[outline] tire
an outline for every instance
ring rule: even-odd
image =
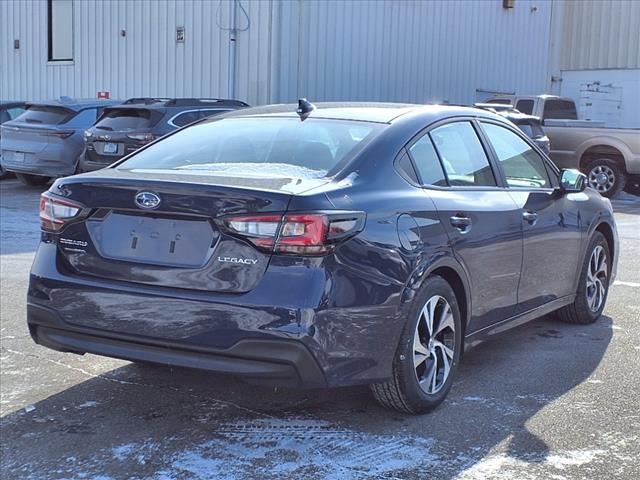
[[[576,297],[573,303],[562,308],[556,312],[556,316],[563,322],[577,324],[592,324],[600,317],[605,306],[608,294],[611,259],[609,247],[605,238],[601,233],[596,231],[592,237],[582,265]],[[598,289],[602,285],[597,302],[591,303],[590,299],[593,298],[590,294],[596,293],[594,289]],[[598,260],[593,260],[599,250],[604,256],[604,264],[600,264]],[[589,280],[594,277],[594,271],[596,271],[595,282]],[[587,285],[592,282],[592,286]]]
[[[6,171],[0,164],[0,179],[2,179],[9,178],[11,175],[11,173]]]
[[[41,186],[47,184],[51,179],[50,177],[28,174],[21,174],[17,173],[16,176],[24,185],[31,186]]]
[[[383,406],[403,413],[416,414],[425,413],[434,409],[444,400],[450,389],[459,363],[463,346],[462,341],[462,326],[460,312],[454,292],[449,284],[440,276],[434,276],[427,279],[416,296],[416,300],[410,310],[409,319],[403,330],[392,368],[392,377],[389,381],[370,385],[375,399]],[[426,320],[432,310],[435,320],[431,331],[436,331],[435,336],[430,336]],[[446,310],[448,304],[450,315],[441,316]],[[436,365],[436,376],[430,375]],[[441,322],[446,326],[438,332]],[[450,364],[447,372],[445,359]],[[423,378],[422,388],[418,378]],[[435,337],[436,343],[428,339]],[[418,343],[413,343],[417,335]],[[450,351],[447,355],[445,348]]]
[[[585,166],[585,173],[587,176],[587,181],[589,186],[597,191],[603,196],[610,198],[614,197],[622,191],[625,185],[626,177],[626,173],[619,163],[614,160],[606,158],[599,158],[587,162]]]

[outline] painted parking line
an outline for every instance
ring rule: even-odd
[[[619,281],[615,281],[613,285],[614,286],[620,285],[622,286],[637,287],[635,288],[640,287],[640,283],[634,282]]]

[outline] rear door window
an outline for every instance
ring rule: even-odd
[[[484,123],[481,124],[493,148],[505,174],[507,183],[510,187],[521,188],[551,188],[551,184],[545,163],[541,156],[520,137],[506,128],[494,124]]]
[[[551,99],[545,102],[543,117],[545,119],[577,119],[577,113],[574,101],[565,100]]]
[[[475,131],[470,122],[454,122],[433,129],[430,134],[440,157],[450,185],[455,186],[496,186],[496,181],[487,156]]]
[[[122,108],[118,109],[106,109],[94,127],[98,129],[113,131],[121,131],[142,130],[151,128],[156,122],[152,113],[149,109],[139,108]]]
[[[74,111],[63,107],[43,105],[30,105],[18,118],[19,120],[28,123],[53,125],[57,125],[63,123],[72,117],[75,113]]]
[[[424,185],[446,186],[446,179],[435,149],[429,135],[425,135],[420,139],[409,149],[422,183]]]

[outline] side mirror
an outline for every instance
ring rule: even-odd
[[[576,192],[580,192],[584,191],[587,185],[587,179],[586,175],[575,169],[562,169],[560,173],[560,188],[563,192],[567,193]]]

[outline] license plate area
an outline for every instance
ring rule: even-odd
[[[114,155],[118,154],[118,149],[119,151],[118,144],[116,143],[104,143],[103,146],[103,153],[106,154],[110,155]]]
[[[93,218],[85,222],[94,245],[103,258],[128,262],[177,267],[194,268],[203,267],[210,258],[219,235],[208,219],[185,219],[146,215],[138,215],[115,212],[111,212],[102,218]]]
[[[17,151],[13,153],[13,161],[17,163],[24,163],[25,159],[25,153],[23,152],[17,152]]]

